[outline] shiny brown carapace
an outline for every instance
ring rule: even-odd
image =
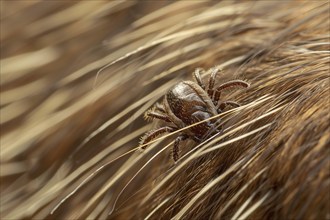
[[[207,86],[203,83],[201,75],[204,71],[203,69],[199,68],[193,72],[194,81],[184,81],[177,84],[171,89],[166,94],[162,104],[157,103],[153,108],[146,112],[145,117],[148,119],[159,119],[165,121],[168,125],[147,132],[142,138],[140,144],[142,149],[145,149],[147,144],[158,136],[166,132],[173,132],[190,125],[195,125],[180,132],[174,142],[173,153],[173,158],[176,162],[179,158],[179,144],[188,138],[192,139],[196,142],[201,142],[211,135],[213,135],[222,131],[222,126],[220,118],[207,120],[207,119],[225,111],[227,106],[234,107],[234,108],[240,106],[237,102],[225,100],[227,101],[220,100],[220,97],[222,90],[232,87],[241,87],[245,88],[250,86],[247,82],[240,80],[232,80],[215,87],[216,76],[219,71],[219,68],[213,68],[209,70],[210,76]],[[200,122],[205,120],[205,122]]]

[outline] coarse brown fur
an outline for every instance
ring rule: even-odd
[[[68,3],[61,1],[1,1],[1,219],[223,219],[330,219],[330,29],[329,1],[234,1],[183,1],[179,2],[155,1],[76,1]],[[244,91],[232,91],[225,94],[226,99],[235,98],[242,106],[217,115],[224,123],[224,131],[199,144],[187,140],[181,147],[180,158],[175,164],[169,156],[175,132],[158,139],[143,152],[137,151],[139,137],[150,129],[162,126],[162,122],[149,124],[143,120],[143,114],[166,94],[171,87],[181,81],[189,79],[196,68],[208,69],[215,66],[223,69],[216,82],[220,83],[241,78],[252,85]]]

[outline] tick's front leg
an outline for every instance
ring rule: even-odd
[[[143,136],[140,142],[140,147],[141,149],[145,149],[147,146],[147,144],[158,136],[163,133],[170,132],[172,132],[176,130],[175,128],[167,126],[166,126],[164,127],[163,127],[150,131]]]
[[[158,112],[152,109],[152,110],[147,111],[144,116],[146,120],[153,120],[155,118],[168,122],[171,122],[168,116],[163,113]]]
[[[204,73],[205,71],[201,68],[197,68],[193,74],[193,77],[194,79],[203,90],[205,90],[205,86],[201,77],[200,73]]]

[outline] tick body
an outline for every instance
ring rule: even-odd
[[[172,117],[175,116],[180,123],[180,124],[175,125],[179,128],[193,124],[202,121],[211,117],[217,114],[214,106],[211,100],[208,96],[203,97],[202,90],[198,85],[189,81],[185,81],[179,83],[172,89],[166,94],[165,98],[166,102],[165,104],[169,110],[173,113]],[[207,121],[192,127],[188,130],[190,137],[197,141],[202,140],[204,136],[211,128],[215,121]]]
[[[227,106],[238,107],[238,103],[231,101],[220,101],[221,91],[231,87],[241,87],[245,88],[249,86],[247,82],[240,80],[232,80],[214,88],[216,76],[219,70],[215,68],[209,71],[211,75],[206,87],[200,75],[200,73],[205,71],[199,68],[193,73],[194,81],[184,81],[177,84],[171,89],[166,94],[162,104],[157,103],[153,108],[146,112],[145,117],[149,119],[159,119],[165,121],[168,125],[163,127],[147,132],[141,140],[142,149],[145,149],[146,144],[165,132],[172,132],[185,127],[205,120],[223,112]],[[191,127],[182,131],[178,135],[174,142],[173,153],[173,158],[176,162],[179,158],[179,146],[180,142],[188,138],[192,139],[196,142],[201,142],[211,135],[221,132],[222,128],[220,119],[211,119]]]

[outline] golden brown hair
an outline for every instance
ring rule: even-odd
[[[330,56],[329,39],[329,1],[236,1],[216,2],[210,1],[149,2],[127,1],[85,1],[66,3],[62,1],[47,3],[41,1],[1,2],[2,8],[1,61],[1,219],[239,219],[329,219],[330,124],[329,75]],[[181,157],[175,164],[170,158],[170,147],[177,133],[171,133],[159,138],[144,151],[137,151],[139,139],[145,132],[160,125],[143,121],[143,114],[173,86],[182,80],[191,80],[191,74],[198,66],[207,69],[215,66],[223,69],[217,80],[217,84],[234,79],[243,79],[252,85],[246,90],[227,93],[223,97],[236,99],[242,105],[217,116],[226,122],[223,132],[201,143],[186,141],[181,147]]]

